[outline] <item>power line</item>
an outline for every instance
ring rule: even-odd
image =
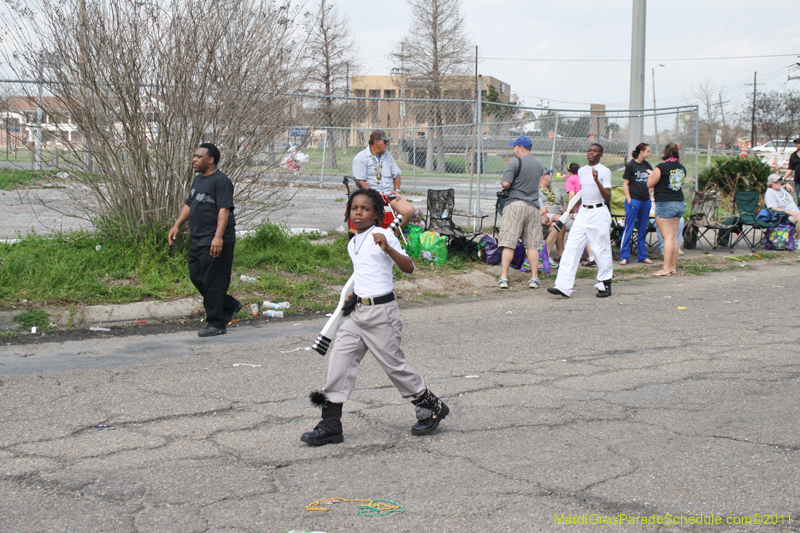
[[[545,59],[541,58],[512,58],[490,57],[482,57],[481,60],[505,61],[553,62],[582,62],[587,63],[610,62],[620,62],[629,63],[631,59],[563,59],[549,58]],[[793,57],[798,57],[797,53],[791,54],[783,54],[765,55],[743,56],[715,57],[701,58],[669,58],[657,59],[649,58],[648,61],[659,62],[695,61],[718,60],[751,59],[760,58]]]

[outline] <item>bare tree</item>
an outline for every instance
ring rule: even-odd
[[[155,3],[120,0],[41,0],[36,6],[5,0],[9,15],[4,18],[6,60],[19,76],[43,80],[44,91],[56,97],[64,121],[76,134],[63,128],[56,133],[68,151],[66,168],[78,183],[68,189],[81,216],[91,220],[103,233],[120,238],[162,238],[180,209],[192,180],[191,153],[200,142],[215,142],[222,150],[221,167],[236,185],[238,221],[264,216],[287,202],[287,187],[275,186],[274,172],[281,155],[269,149],[285,133],[287,100],[283,95],[294,89],[297,77],[292,70],[300,46],[296,41],[295,13],[290,6],[255,0],[167,0]]]
[[[796,91],[777,92],[773,90],[756,94],[755,109],[755,125],[758,130],[764,132],[770,140],[783,140],[790,141],[800,130],[800,92]],[[747,115],[751,116],[753,108],[752,104],[748,107]]]
[[[408,0],[412,15],[412,22],[407,34],[399,45],[400,50],[392,55],[397,59],[402,60],[405,70],[415,76],[429,78],[430,82],[427,88],[427,94],[430,99],[441,99],[447,89],[463,85],[464,81],[457,77],[466,75],[472,60],[471,53],[472,47],[466,36],[464,21],[461,11],[461,0]],[[434,136],[437,140],[438,158],[435,170],[444,171],[443,111],[439,102],[432,102],[428,109],[427,155],[425,170],[430,173],[433,169]]]
[[[347,23],[334,6],[328,4],[326,0],[321,0],[315,13],[306,13],[309,35],[306,51],[307,62],[306,81],[327,97],[323,102],[324,125],[330,128],[344,125],[337,115],[333,96],[348,96],[349,77],[356,73],[357,63],[356,59],[358,48]],[[336,130],[328,129],[325,141],[328,147],[329,163],[331,167],[337,167],[336,148]]]
[[[719,91],[706,80],[695,89],[695,94],[700,100],[700,109],[701,117],[699,121],[702,135],[700,141],[701,145],[705,139],[707,147],[707,154],[706,167],[710,167],[715,144],[717,129],[719,129],[720,120],[723,113],[721,105],[723,94],[722,90]]]

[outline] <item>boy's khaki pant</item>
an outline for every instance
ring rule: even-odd
[[[336,336],[329,358],[327,382],[323,390],[331,403],[344,403],[354,388],[358,367],[367,350],[371,351],[394,385],[405,399],[410,401],[420,396],[426,389],[426,384],[420,375],[406,363],[405,355],[401,347],[402,323],[397,300],[388,303],[368,306],[358,303],[355,309],[340,328]]]

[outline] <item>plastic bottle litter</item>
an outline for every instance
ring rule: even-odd
[[[110,328],[99,327],[95,327],[93,326],[89,328],[91,332],[92,331],[102,331],[107,332],[111,331]]]
[[[262,307],[266,309],[289,309],[291,306],[290,302],[279,302],[277,303],[269,301],[263,301]]]
[[[267,317],[278,318],[284,318],[284,312],[279,310],[270,310],[263,311],[263,315]]]
[[[445,219],[443,218],[448,218],[448,214],[449,214],[447,210],[445,209],[442,214],[442,218]]]
[[[251,312],[254,316],[258,315],[259,307],[258,309],[258,304],[254,304],[251,304],[250,308]]]
[[[241,275],[239,279],[243,282],[251,283],[256,281],[256,279],[255,278],[251,276]]]

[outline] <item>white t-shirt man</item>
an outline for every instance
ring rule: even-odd
[[[798,212],[798,205],[792,200],[791,194],[782,187],[778,190],[771,188],[767,189],[765,193],[765,203],[768,208],[778,208],[788,212]]]
[[[598,180],[603,188],[611,188],[611,181],[612,175],[611,170],[599,163],[594,166],[587,165],[580,168],[578,174],[581,187],[581,201],[584,206],[604,203],[604,200],[595,182],[592,172],[592,170],[597,170],[598,174]]]

